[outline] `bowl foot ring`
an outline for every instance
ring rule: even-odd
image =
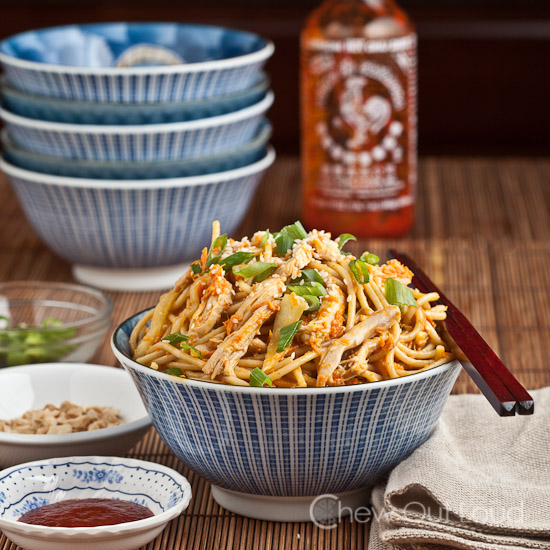
[[[228,511],[251,518],[270,521],[291,522],[312,522],[320,528],[331,529],[337,526],[340,518],[351,515],[354,521],[367,521],[370,513],[370,500],[371,488],[363,488],[349,492],[303,497],[288,497],[266,496],[236,492],[213,485],[211,489],[213,497],[218,504]]]
[[[74,278],[80,283],[95,287],[103,290],[132,292],[166,290],[172,288],[177,279],[186,272],[189,267],[189,262],[176,265],[151,268],[109,268],[75,265],[71,268]]]

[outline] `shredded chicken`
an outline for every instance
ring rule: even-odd
[[[263,305],[271,301],[281,297],[285,290],[284,278],[275,275],[260,284],[256,284],[250,293],[241,304],[238,309],[225,323],[228,334],[242,327],[247,320],[251,317],[253,312]]]
[[[253,340],[262,325],[279,309],[279,302],[269,302],[255,310],[252,315],[239,330],[235,331],[222,342],[203,367],[203,372],[210,375],[213,380],[222,373],[226,376],[235,376],[235,368],[239,360],[247,351],[250,344]]]
[[[292,250],[292,256],[279,267],[278,267],[274,275],[283,277],[285,279],[294,279],[299,276],[301,271],[313,258],[313,249],[307,242],[303,241],[302,242],[295,244]]]
[[[344,352],[357,346],[373,336],[377,330],[387,330],[395,322],[399,320],[400,312],[398,308],[394,306],[388,306],[383,310],[375,313],[366,320],[359,323],[345,333],[345,335],[331,343],[325,354],[321,359],[317,377],[317,386],[325,386],[336,368],[340,363]]]
[[[344,313],[346,309],[346,299],[344,293],[336,284],[332,284],[330,288],[329,294],[322,299],[322,303],[315,317],[300,329],[300,334],[304,342],[309,344],[318,351],[323,343],[330,339],[341,336],[344,332]]]
[[[223,268],[219,265],[214,265],[210,270],[209,277],[210,275],[209,285],[204,292],[199,305],[193,315],[190,322],[188,335],[193,343],[211,331],[221,318],[223,314],[232,303],[234,293],[232,285],[224,276]]]

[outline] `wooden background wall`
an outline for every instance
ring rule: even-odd
[[[550,88],[549,81],[550,37],[550,2],[543,0],[401,0],[400,4],[407,10],[417,25],[419,36],[419,140],[421,153],[526,154],[548,154],[550,150]],[[36,27],[82,22],[118,20],[164,20],[204,22],[242,28],[257,32],[274,40],[277,51],[268,66],[276,96],[276,103],[270,115],[275,125],[275,144],[281,152],[299,152],[298,77],[298,35],[305,17],[319,2],[309,0],[4,0],[0,0],[0,37]]]

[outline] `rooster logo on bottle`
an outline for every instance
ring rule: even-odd
[[[378,135],[383,128],[388,124],[391,118],[392,110],[390,102],[380,95],[373,96],[364,101],[363,91],[368,79],[364,77],[351,77],[345,83],[345,87],[339,98],[340,110],[340,116],[334,119],[333,124],[340,128],[344,122],[352,129],[352,135],[347,141],[346,145],[351,149],[360,148],[369,143],[372,136]]]
[[[317,102],[329,116],[324,120],[317,122],[316,129],[322,147],[334,161],[347,165],[358,164],[365,167],[381,162],[401,162],[403,158],[403,149],[399,142],[403,139],[403,124],[398,120],[404,108],[404,90],[393,73],[375,62],[357,64],[350,60],[345,60],[338,64],[332,55],[321,55],[312,60],[312,71],[318,74],[321,78],[316,92]]]

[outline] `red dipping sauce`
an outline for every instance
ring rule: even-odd
[[[52,527],[91,527],[117,524],[145,519],[154,515],[147,507],[132,502],[110,499],[91,498],[87,499],[71,499],[43,506],[27,512],[18,519],[19,522]]]

